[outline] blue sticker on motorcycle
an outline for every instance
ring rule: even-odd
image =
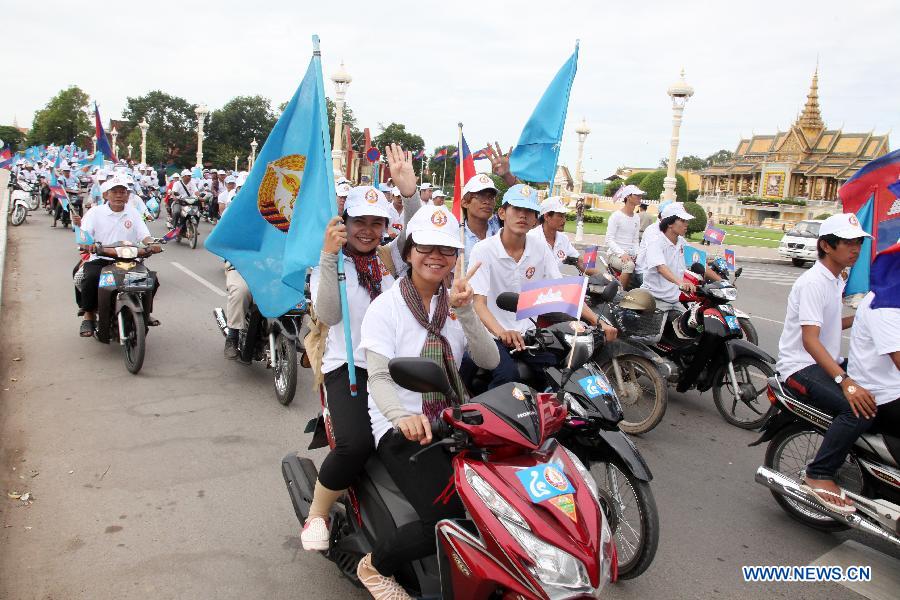
[[[591,376],[580,379],[578,383],[589,397],[592,399],[604,394],[609,394],[610,390],[609,386],[604,377],[599,375],[597,376]]]
[[[545,464],[520,470],[516,474],[532,502],[537,503],[565,494],[574,493],[574,488],[560,467],[554,464]]]
[[[98,287],[113,287],[116,285],[115,280],[113,273],[107,273],[102,273],[100,277]]]
[[[739,330],[740,326],[737,317],[730,315],[724,315],[725,320],[729,328],[733,330]]]

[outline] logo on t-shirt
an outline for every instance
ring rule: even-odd
[[[130,229],[131,228],[133,224],[131,220],[126,219],[124,222],[124,226],[126,229]]]
[[[530,279],[534,276],[535,272],[535,267],[532,266],[527,269],[525,273],[525,278]]]
[[[564,251],[560,249],[561,250],[557,250],[557,255],[560,260],[564,259],[565,255],[565,253]]]
[[[453,310],[450,310],[448,314],[449,318],[454,321],[458,320],[457,319],[457,316]]]

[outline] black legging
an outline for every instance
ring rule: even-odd
[[[350,396],[348,369],[346,364],[325,374],[324,379],[326,405],[329,413],[335,446],[324,459],[318,474],[320,482],[329,490],[344,490],[354,483],[374,448],[371,426],[368,410],[367,370],[356,367],[357,397]]]

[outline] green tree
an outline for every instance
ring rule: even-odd
[[[688,193],[687,197],[686,202],[696,202],[699,196],[700,192],[699,190],[690,190]]]
[[[823,213],[814,217],[815,220],[824,220],[832,216],[831,213]]]
[[[255,139],[261,148],[275,124],[276,116],[269,99],[256,94],[256,96],[238,96],[229,100],[222,108],[212,112],[209,119],[208,134],[204,144],[204,162],[219,168],[227,166],[232,167],[235,154],[242,158],[251,153],[251,143]]]
[[[661,169],[650,173],[643,179],[639,187],[646,192],[646,199],[658,200],[662,194],[664,181],[667,172]],[[680,175],[676,175],[676,199],[681,202],[687,201],[687,186],[684,177]]]
[[[25,135],[18,129],[12,126],[0,126],[0,138],[6,146],[10,147],[13,152],[24,147]]]
[[[706,211],[698,204],[694,202],[684,203],[685,208],[694,218],[688,221],[688,235],[705,231],[707,223],[707,218]]]
[[[728,150],[722,149],[706,158],[707,166],[732,160],[734,156],[733,152]]]
[[[161,141],[155,136],[151,136],[148,130],[147,141],[147,162],[152,165],[165,161],[165,153]],[[132,127],[123,142],[119,137],[120,151],[130,143],[133,147],[133,159],[138,162],[141,156],[140,152],[141,138],[140,128]],[[122,156],[127,156],[127,150],[125,150]]]
[[[604,190],[604,196],[612,197],[624,184],[624,180],[618,179],[607,184]]]
[[[89,96],[77,86],[70,86],[53,97],[44,108],[36,112],[31,129],[28,135],[28,145],[47,144],[54,144],[61,145],[76,142],[83,146],[86,140],[90,138],[91,133],[88,115]]]
[[[632,173],[628,178],[625,179],[623,185],[635,185],[639,186],[643,180],[650,172],[648,171]]]
[[[395,143],[400,145],[407,151],[411,151],[414,155],[420,152],[424,147],[424,140],[418,135],[407,131],[405,125],[393,122],[386,126],[380,125],[381,133],[373,139],[373,145],[379,149],[384,155],[384,150],[388,144]]]
[[[148,145],[151,139],[160,144],[165,162],[172,162],[180,166],[189,166],[194,164],[194,157],[196,150],[196,132],[197,118],[195,112],[196,105],[182,98],[157,90],[138,97],[126,97],[126,106],[123,112],[123,119],[129,121],[133,130],[144,117],[149,124]],[[125,132],[125,136],[130,136],[131,130]]]

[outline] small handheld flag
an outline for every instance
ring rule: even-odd
[[[176,238],[180,232],[181,228],[180,226],[172,229],[165,234],[160,238],[162,242],[167,242],[172,240]]]
[[[689,270],[694,264],[698,263],[702,265],[705,270],[707,263],[707,255],[705,251],[689,246],[684,246],[684,258],[686,266]]]
[[[591,269],[596,267],[597,259],[598,246],[590,246],[586,248],[584,253],[582,257],[583,264],[585,269]]]
[[[726,249],[725,252],[725,258],[728,270],[734,272],[735,270],[735,254],[734,250]]]
[[[726,233],[724,230],[708,225],[704,233],[704,240],[712,244],[721,245],[724,241]]]
[[[76,242],[79,245],[90,245],[94,244],[94,240],[90,234],[79,227],[74,225],[74,230]]]
[[[576,276],[557,279],[543,280],[523,283],[520,292],[517,306],[516,319],[520,320],[544,314],[558,312],[564,313],[574,317],[579,317],[587,283],[587,277]]]

